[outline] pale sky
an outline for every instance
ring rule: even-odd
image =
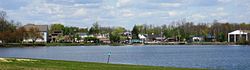
[[[90,27],[94,22],[98,21],[101,26],[121,26],[127,28],[132,28],[136,24],[149,24],[158,25],[167,24],[171,24],[171,22],[176,21],[183,19],[197,23],[202,22],[212,22],[216,19],[222,22],[232,22],[237,23],[246,22],[250,22],[250,0],[0,0],[0,10],[6,11],[8,15],[8,19],[11,19],[17,21],[22,22],[22,24],[32,23],[37,24],[44,24],[61,23],[67,26]]]

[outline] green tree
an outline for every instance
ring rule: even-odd
[[[95,35],[100,33],[99,27],[100,29],[98,22],[96,22],[96,24],[95,22],[89,30],[89,34],[94,34]]]
[[[118,43],[122,40],[127,39],[122,36],[122,33],[126,31],[126,29],[122,27],[116,27],[113,32],[110,33],[110,39],[112,43]]]
[[[64,27],[63,32],[64,35],[75,35],[78,31],[79,33],[79,28],[77,27]]]
[[[81,28],[80,27],[79,32],[86,33],[88,32],[88,28]]]
[[[119,43],[120,41],[120,36],[116,35],[111,33],[109,36],[109,38],[112,44],[113,43]]]
[[[52,33],[54,31],[60,30],[64,30],[64,25],[63,25],[59,23],[55,23],[57,24],[52,24],[50,28],[50,31],[48,32]]]
[[[95,43],[99,43],[99,39],[95,37],[85,37],[84,40],[87,44],[87,42]]]
[[[139,30],[136,25],[133,27],[132,34],[132,39],[139,39],[138,34],[139,36]]]

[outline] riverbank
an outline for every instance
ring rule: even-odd
[[[101,45],[105,45],[107,44],[103,44],[91,43],[9,43],[5,44],[0,44],[0,47],[18,47],[16,46],[21,47],[30,47],[37,46],[35,47],[40,46],[92,46]]]
[[[166,67],[148,66],[137,65],[133,65],[115,64],[97,63],[91,62],[82,62],[70,61],[54,60],[36,59],[32,59],[14,58],[0,58],[0,68],[4,70],[205,70],[207,69],[189,68],[184,68]]]
[[[25,47],[40,46],[99,46],[104,45],[115,46],[119,46],[134,45],[245,45],[243,44],[232,43],[224,42],[193,42],[189,43],[183,42],[165,42],[163,43],[153,43],[137,44],[121,44],[119,43],[107,44],[91,43],[22,43],[24,44],[18,43],[12,43],[4,44],[0,44],[0,47],[18,47],[16,46],[21,47]]]

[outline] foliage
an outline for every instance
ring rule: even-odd
[[[59,23],[55,23],[57,24],[52,24],[50,28],[50,33],[52,33],[52,31],[63,30],[64,29],[64,25],[63,25]]]
[[[111,33],[109,37],[110,41],[113,43],[119,43],[120,41],[120,35],[116,35]]]
[[[109,27],[100,27],[100,33],[103,34],[111,33],[114,29],[115,28]]]
[[[136,25],[133,27],[132,34],[132,39],[139,39],[138,34],[139,36],[139,30],[137,26]]]
[[[100,28],[98,22],[97,22],[92,25],[92,26],[89,30],[89,34],[94,34],[95,35],[100,33]]]
[[[138,34],[144,34],[146,35],[153,34],[157,35],[162,34],[167,38],[175,38],[179,40],[179,41],[183,40],[182,41],[190,39],[190,37],[195,36],[202,36],[206,37],[207,36],[211,36],[215,37],[216,41],[219,42],[223,42],[227,41],[227,33],[231,32],[235,30],[250,30],[250,24],[248,23],[221,23],[216,20],[213,21],[215,22],[209,23],[200,23],[186,22],[185,20],[181,20],[179,21],[175,21],[168,25],[160,25],[162,26],[156,25],[146,25],[148,24],[140,25],[135,25],[132,30],[132,38],[135,39],[139,39]],[[66,27],[60,23],[52,24],[50,28],[50,33],[56,30],[62,30],[64,35],[57,39],[62,39],[63,36],[68,35],[69,35],[70,39],[75,39],[73,38],[81,39],[75,34],[80,33],[86,33],[91,34],[95,36],[99,34],[110,34],[110,40],[113,42],[119,42],[124,40],[128,37],[122,35],[123,32],[127,31],[129,31],[122,27],[103,27],[99,26],[98,22],[96,22],[88,29],[89,28],[70,27]],[[17,23],[13,21],[9,21],[6,19],[7,13],[3,11],[0,11],[0,40],[1,40],[6,43],[10,43],[14,42],[15,43],[20,42],[24,39],[33,38],[33,40],[39,38],[39,34],[36,32],[39,31],[35,28],[31,30],[26,31],[24,28],[20,28]]]
[[[240,38],[239,41],[236,42],[236,44],[243,45],[250,45],[250,42],[245,40],[246,39]]]
[[[84,40],[87,44],[87,42],[95,43],[99,43],[99,39],[98,39],[95,37],[85,37]]]
[[[33,43],[39,38],[42,38],[38,28],[33,27],[29,29],[28,32],[28,38],[31,39],[32,39]]]
[[[79,33],[79,28],[77,27],[64,27],[63,32],[64,35],[75,35],[78,31]]]
[[[88,33],[88,28],[80,28],[79,27],[78,32],[87,33]]]
[[[124,41],[124,37],[122,36],[123,32],[127,31],[124,29],[126,28],[120,27],[116,27],[110,34],[110,36],[109,36],[112,43],[118,43],[123,39]]]
[[[17,30],[17,24],[13,21],[9,21],[6,19],[7,13],[3,11],[0,11],[0,40],[1,40],[5,43],[11,43],[22,42],[20,41],[24,39],[23,38],[27,37],[27,36],[26,32],[24,28],[18,28]]]

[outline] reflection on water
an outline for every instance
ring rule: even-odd
[[[110,50],[112,53],[110,62],[112,63],[127,64],[146,65],[163,66],[186,67],[195,68],[210,68],[215,69],[238,70],[249,70],[250,68],[250,47],[246,46],[234,46],[220,45],[214,46],[194,45],[196,46],[188,45],[184,45],[180,46],[176,45],[172,46],[170,45],[166,45],[168,46],[131,46],[113,47],[105,46],[97,47],[93,46],[83,47],[85,46],[77,47],[44,47],[30,48],[32,47],[26,48],[0,48],[0,57],[12,57],[35,58],[49,59],[62,60],[80,61],[91,62],[101,62],[105,63],[107,60],[107,54]]]

